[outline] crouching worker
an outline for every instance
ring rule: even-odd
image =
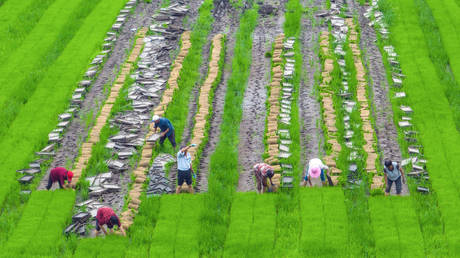
[[[268,190],[272,191],[271,190],[273,189],[274,185],[272,181],[272,177],[274,176],[274,170],[270,165],[263,163],[259,163],[253,166],[257,184],[257,191],[260,195]],[[271,186],[269,187],[267,183],[267,179],[269,179]]]
[[[307,186],[307,181],[311,187],[312,186],[311,179],[312,178],[316,178],[320,177],[323,186],[326,186],[326,179],[324,171],[326,171],[327,176],[329,176],[329,168],[326,164],[325,166],[322,161],[318,158],[314,158],[309,161],[309,163],[305,176],[304,180],[302,184],[303,186]]]
[[[181,148],[177,154],[177,166],[178,170],[177,177],[177,182],[178,184],[176,190],[176,194],[179,194],[181,192],[182,186],[184,182],[188,185],[188,191],[193,195],[192,176],[191,156],[188,152],[188,149],[196,146],[195,144],[191,144],[191,145]]]
[[[61,189],[65,188],[69,188],[72,180],[73,174],[72,172],[63,167],[56,167],[50,171],[50,173],[47,186],[47,190],[49,190],[56,181],[58,182]],[[67,183],[64,182],[67,181]]]
[[[154,124],[155,132],[157,132],[158,128],[160,128],[161,136],[159,141],[162,146],[166,138],[168,138],[171,144],[174,149],[176,148],[175,135],[175,133],[174,128],[169,120],[165,118],[161,118],[157,115],[152,116],[152,121]]]
[[[387,160],[386,162],[385,160],[384,172],[384,176],[386,187],[385,191],[385,195],[389,195],[393,183],[395,183],[396,188],[396,192],[399,196],[400,195],[402,190],[402,184],[403,183],[405,183],[405,177],[404,172],[397,162],[392,162],[391,160]]]
[[[121,226],[120,220],[111,207],[102,207],[98,209],[96,217],[96,236],[98,236],[100,232],[101,228],[105,235],[107,235],[107,232],[103,225],[105,225],[106,224],[108,229],[110,229],[110,233],[113,233],[113,228],[116,224],[124,237],[125,236],[125,232]]]

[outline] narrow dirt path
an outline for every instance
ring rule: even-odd
[[[215,3],[219,7],[214,12],[215,21],[213,27],[213,31],[209,34],[214,35],[218,33],[225,33],[227,39],[225,43],[225,63],[221,81],[217,86],[214,93],[212,116],[210,122],[210,127],[208,135],[208,142],[204,148],[197,173],[196,188],[196,192],[206,192],[208,188],[208,180],[210,156],[211,156],[215,149],[220,135],[220,125],[222,121],[223,112],[228,79],[231,73],[231,64],[235,41],[235,33],[239,25],[239,11],[235,9],[225,1],[218,2]]]
[[[276,36],[283,32],[284,15],[284,8],[285,0],[275,5],[274,1],[267,1],[263,4],[269,4],[278,8],[274,14],[265,16],[260,13],[259,22],[254,31],[253,36],[252,61],[248,83],[243,102],[243,116],[240,126],[239,139],[239,155],[240,173],[238,185],[238,191],[251,191],[255,189],[252,171],[253,164],[263,162],[262,155],[264,152],[264,137],[266,110],[266,100],[267,94],[266,87],[270,81],[270,72],[271,62],[270,58],[265,57],[265,53],[271,51],[272,44]]]
[[[72,121],[63,137],[61,145],[56,154],[50,168],[61,166],[67,167],[71,164],[73,164],[79,153],[81,144],[86,140],[89,128],[86,124],[86,120],[90,118],[94,120],[98,112],[107,96],[107,92],[104,91],[104,87],[107,83],[111,84],[115,79],[121,64],[123,64],[127,54],[125,49],[129,49],[131,43],[135,36],[137,29],[144,26],[148,27],[151,23],[152,16],[159,7],[159,2],[155,1],[149,4],[142,2],[138,3],[135,13],[131,15],[124,25],[122,30],[117,37],[117,40],[114,46],[111,54],[104,65],[97,78],[92,84],[90,90],[86,93],[85,98],[76,117]],[[48,180],[49,170],[48,170],[39,184],[38,189],[45,189]]]
[[[313,158],[323,157],[324,153],[323,146],[324,139],[321,127],[319,127],[321,118],[320,104],[317,100],[318,96],[318,91],[316,88],[317,82],[315,79],[315,73],[320,72],[321,67],[318,55],[319,49],[318,39],[320,30],[327,30],[327,26],[316,15],[323,7],[323,2],[319,0],[303,0],[303,6],[309,10],[302,20],[302,30],[300,38],[302,45],[303,64],[304,70],[302,77],[298,103],[299,107],[301,124],[300,132],[301,136],[301,148],[302,146],[301,161],[305,172],[308,165],[308,161]],[[313,180],[312,183],[317,186],[322,186],[320,180]],[[301,177],[305,177],[304,172]]]
[[[395,126],[393,122],[393,113],[392,108],[388,94],[389,86],[387,81],[386,72],[379,49],[376,43],[377,38],[374,29],[368,25],[370,21],[364,15],[366,10],[365,6],[361,6],[354,1],[349,0],[346,2],[350,5],[350,10],[357,13],[359,22],[361,29],[360,46],[364,58],[364,62],[371,80],[369,83],[372,89],[370,97],[372,101],[372,113],[375,119],[375,130],[377,137],[379,150],[383,155],[382,159],[389,159],[400,162],[402,157],[398,140],[398,134]],[[409,192],[407,184],[403,184],[402,195],[408,195]],[[396,194],[394,186],[390,194]]]

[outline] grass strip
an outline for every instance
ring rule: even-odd
[[[440,81],[445,90],[445,94],[451,107],[457,129],[460,133],[460,86],[459,82],[460,78],[460,52],[458,45],[460,41],[459,32],[460,21],[455,18],[460,12],[460,7],[455,4],[452,0],[435,1],[429,0],[414,0],[419,20],[420,26],[423,32],[429,53],[430,58],[433,63]]]
[[[300,252],[302,257],[348,257],[348,248],[349,230],[345,204],[344,195],[340,188],[324,188],[309,188],[300,191],[300,205],[302,214],[308,214],[308,216],[302,216],[302,232],[300,240]]]
[[[256,197],[255,193],[236,193],[232,205],[230,216],[230,222],[226,239],[224,249],[223,257],[248,257],[248,252],[250,244],[249,239],[250,239],[252,222],[253,222],[254,204]]]
[[[0,153],[2,165],[0,169],[0,174],[4,181],[0,186],[0,204],[4,201],[6,195],[15,183],[16,174],[15,170],[22,168],[30,161],[34,159],[34,153],[47,143],[47,135],[57,123],[57,115],[65,110],[77,82],[86,68],[90,58],[98,53],[105,34],[110,27],[114,19],[126,0],[111,1],[107,0],[101,0],[97,7],[88,16],[81,28],[76,34],[42,80],[34,95],[22,109],[9,129],[8,136],[1,141],[3,147]]]
[[[407,96],[407,101],[414,111],[414,116],[413,120],[417,127],[424,150],[425,157],[429,160],[426,167],[430,174],[430,180],[437,197],[441,218],[436,211],[436,202],[430,197],[425,198],[416,195],[417,207],[420,225],[423,233],[428,256],[447,256],[449,252],[452,256],[460,252],[460,248],[458,244],[460,223],[457,219],[460,215],[459,187],[460,183],[455,175],[460,173],[459,152],[460,137],[457,132],[451,108],[444,93],[444,89],[437,76],[435,68],[429,57],[429,53],[417,15],[414,1],[390,1],[394,15],[394,20],[391,27],[391,41],[400,52],[401,67],[406,77],[404,84]]]
[[[230,223],[224,249],[223,257],[270,257],[272,254],[272,247],[274,243],[276,220],[275,195],[258,195],[254,192],[250,192],[242,193],[240,192],[235,194],[234,200],[232,204]]]
[[[53,256],[58,257],[61,251],[60,247],[62,243],[62,229],[70,216],[72,207],[75,199],[75,192],[67,190],[51,191],[38,191],[33,193],[21,219],[12,235],[11,235],[2,252],[3,254],[7,254],[13,257],[17,257],[22,256],[26,257],[37,256]]]
[[[371,217],[376,245],[376,255],[379,257],[425,257],[423,238],[418,223],[417,215],[409,197],[384,197],[380,196],[369,199],[369,204],[371,212]]]
[[[430,187],[430,182],[426,180],[413,179],[409,177],[407,182],[411,191],[411,195],[417,215],[417,218],[423,235],[427,256],[446,256],[448,252],[447,245],[443,231],[441,215],[436,194],[421,194],[416,191],[416,187],[422,182],[422,186]],[[392,77],[392,68],[388,61],[388,55],[383,47],[392,44],[393,38],[385,39],[378,34],[378,45],[382,54],[385,68],[387,73],[387,81],[393,86]],[[393,9],[392,4],[388,1],[382,0],[378,2],[379,9],[384,13],[384,19],[387,24],[393,25],[397,16]],[[408,105],[407,100],[403,98],[398,98],[390,97],[393,109],[394,117],[401,117],[405,115],[400,109],[401,105]],[[412,144],[405,140],[404,132],[399,128],[398,133],[399,135],[398,140],[401,147],[401,151],[405,157],[410,156],[407,147]],[[406,87],[404,82],[402,88],[389,87],[389,95],[393,96],[398,92],[405,91]]]
[[[33,1],[25,0],[27,1],[15,2],[8,2],[10,3],[14,3],[14,6],[10,5],[0,9],[1,20],[0,27],[0,58],[6,61],[11,54],[19,47],[22,45],[22,41],[25,39],[29,32],[33,30],[51,4],[55,2],[55,0],[43,0]],[[7,61],[3,64],[9,63]]]
[[[84,23],[88,16],[101,0],[89,1],[71,1],[70,4],[66,1],[57,0],[48,10],[48,12],[29,35],[22,46],[18,50],[8,61],[4,67],[0,67],[0,73],[6,76],[0,79],[0,89],[3,93],[0,97],[0,119],[2,122],[0,128],[0,140],[5,137],[9,127],[38,87],[45,85],[39,83],[46,77],[48,69],[55,63]]]
[[[271,257],[273,251],[271,247],[274,243],[275,239],[276,217],[276,208],[275,206],[276,196],[272,195],[259,195],[255,197],[253,208],[253,214],[251,232],[250,231],[249,242],[248,257]],[[265,246],[265,249],[260,247]]]
[[[175,257],[199,257],[198,246],[199,239],[197,237],[200,227],[199,221],[200,215],[204,207],[202,195],[182,195],[182,205],[177,222],[176,238],[175,240],[174,253]]]
[[[181,218],[181,211],[183,203],[182,195],[163,195],[160,200],[160,210],[157,221],[150,249],[150,257],[174,257],[176,239],[177,235],[178,226],[178,222]]]
[[[235,185],[238,181],[238,152],[237,148],[239,139],[238,133],[242,115],[242,103],[250,69],[252,42],[252,34],[257,22],[257,4],[241,15],[239,30],[236,33],[234,55],[232,63],[232,73],[228,81],[225,99],[223,119],[220,127],[221,133],[215,152],[211,155],[208,192],[205,196],[205,206],[200,221],[201,227],[201,231],[199,235],[199,242],[200,256],[221,256],[229,223],[229,214],[231,206],[233,193],[235,189]]]
[[[110,235],[103,238],[89,238],[80,240],[79,245],[75,253],[72,257],[82,257],[80,258],[91,257],[126,257],[125,255],[126,247],[128,243],[127,239],[124,237],[114,235]]]

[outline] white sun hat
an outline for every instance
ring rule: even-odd
[[[155,115],[152,117],[152,121],[154,122],[159,120],[161,118],[157,115]]]

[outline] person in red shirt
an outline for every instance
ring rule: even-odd
[[[57,181],[58,182],[61,189],[69,187],[72,180],[73,174],[72,172],[63,167],[56,167],[50,171],[49,179],[48,181],[47,190],[48,190],[52,187],[53,183]],[[67,181],[67,183],[64,182]]]
[[[259,163],[255,165],[254,164],[253,170],[254,168],[254,173],[256,178],[257,186],[257,192],[259,193],[263,193],[267,191],[267,190],[271,190],[274,185],[272,181],[272,177],[274,176],[274,170],[270,165],[263,163]],[[267,179],[269,179],[271,186],[270,188],[267,183]]]
[[[121,226],[120,220],[111,207],[102,207],[98,209],[96,217],[96,236],[98,236],[101,228],[105,235],[107,235],[107,232],[103,226],[105,223],[110,230],[110,233],[113,233],[113,225],[117,225],[121,232],[123,236],[126,236],[125,232]]]

